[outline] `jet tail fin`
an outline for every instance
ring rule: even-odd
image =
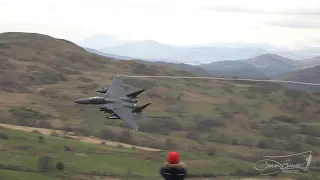
[[[128,91],[130,92],[126,95],[129,97],[135,98],[140,94],[146,90],[147,89],[142,89],[137,91],[131,90]]]
[[[135,109],[134,110],[133,112],[140,113],[138,112],[142,112],[143,108],[144,109],[152,103],[148,103]]]

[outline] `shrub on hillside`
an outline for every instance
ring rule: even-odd
[[[294,112],[305,112],[306,108],[311,104],[307,101],[309,100],[302,99],[304,100],[299,100],[295,99],[293,100],[287,100],[283,101],[281,105],[280,104],[280,109]]]
[[[253,138],[247,137],[241,138],[241,141],[238,142],[238,144],[243,146],[252,147],[256,146],[256,142],[257,143],[255,139]]]
[[[168,138],[167,138],[164,143],[163,146],[164,149],[169,150],[173,150],[178,148],[178,146],[175,142],[174,143],[172,139]]]
[[[210,132],[207,137],[206,140],[210,142],[214,142],[218,143],[229,144],[231,143],[232,139],[225,134],[223,133],[216,133]]]
[[[150,66],[143,64],[139,63],[138,65],[138,63],[134,63],[132,67],[133,68],[132,73],[135,74],[151,75],[156,75],[159,71],[158,69],[150,67]]]
[[[309,135],[307,135],[305,142],[308,144],[313,145],[320,146],[320,139],[319,139],[316,137]]]
[[[65,167],[63,163],[62,162],[58,162],[56,165],[56,169],[60,171],[64,170]]]
[[[78,89],[81,90],[85,91],[99,88],[101,86],[99,84],[95,83],[90,83],[92,84],[82,85],[77,86]]]
[[[4,140],[8,140],[9,138],[8,134],[6,132],[0,131],[0,139]]]
[[[102,139],[110,140],[114,140],[115,139],[115,135],[113,131],[109,129],[102,129],[100,132],[99,137]]]
[[[38,134],[43,134],[37,130],[32,130],[33,133]]]
[[[305,150],[303,145],[299,142],[293,140],[289,140],[291,141],[288,141],[284,148],[286,150],[294,152],[303,152],[301,151]]]
[[[155,97],[153,98],[157,98],[161,99],[162,97],[162,96],[154,92],[150,91],[149,90],[146,94],[147,96],[152,98]]]
[[[43,156],[39,158],[38,161],[38,170],[44,172],[44,171],[48,171],[52,170],[52,165],[53,161],[51,157],[47,156]]]
[[[44,138],[41,134],[39,137],[38,135],[38,142],[40,143],[44,143]]]
[[[89,83],[87,82],[92,82],[94,81],[90,78],[84,77],[85,76],[81,76],[76,79],[82,82]]]
[[[302,91],[294,90],[285,89],[284,91],[284,95],[294,98],[299,98],[299,97],[303,96],[304,93]]]
[[[50,136],[59,137],[60,136],[57,132],[53,131],[52,131],[50,135]]]
[[[186,138],[197,141],[200,139],[199,135],[200,134],[196,131],[191,130],[191,131],[186,132],[185,137]]]
[[[223,88],[223,92],[229,93],[232,94],[234,93],[235,85],[231,84],[227,83],[229,84],[224,84],[222,88]]]
[[[177,131],[182,129],[182,127],[180,123],[177,120],[165,117],[160,118],[152,119],[151,119],[146,123],[141,124],[140,128],[142,132],[154,133],[158,134],[167,135],[172,131]]]
[[[223,109],[220,113],[220,115],[224,118],[228,119],[233,117],[233,114],[231,112],[224,110]]]
[[[73,130],[73,132],[79,135],[85,136],[89,136],[90,134],[90,132],[88,131],[89,130],[81,127],[74,127]]]
[[[15,119],[19,119],[23,120],[30,119],[47,119],[51,118],[51,115],[47,114],[45,114],[41,112],[25,107],[13,107],[15,108],[11,108],[8,110]]]
[[[274,125],[265,126],[265,127],[262,131],[262,135],[266,137],[274,137],[286,139],[290,138],[293,135],[297,133],[295,129],[290,128],[290,126],[278,124],[272,124]]]
[[[51,125],[50,121],[44,120],[40,120],[42,121],[37,121],[35,125],[36,127],[49,129],[53,129],[52,125]]]
[[[215,156],[216,154],[216,150],[214,148],[211,148],[207,149],[207,155],[210,156]]]
[[[25,76],[21,81],[26,83],[28,85],[34,85],[49,84],[53,84],[58,82],[67,80],[67,79],[64,75],[57,71],[52,69],[46,68],[41,68],[41,69],[35,72],[34,72],[28,76]]]
[[[248,93],[256,94],[260,93],[261,94],[269,94],[273,92],[274,90],[275,92],[275,88],[263,86],[264,87],[250,86],[248,89]]]
[[[271,124],[272,123],[276,121],[281,122],[290,123],[294,124],[299,123],[299,120],[297,118],[284,115],[279,115],[281,116],[273,116],[270,120]]]
[[[278,142],[274,139],[270,138],[268,138],[261,140],[257,145],[257,147],[264,149],[276,149],[280,150],[281,149],[285,149],[284,146],[284,144],[280,142]]]
[[[123,130],[121,134],[117,137],[117,141],[130,144],[135,144],[134,139],[131,132],[127,130]]]
[[[213,127],[219,127],[226,126],[225,122],[222,120],[206,119],[201,119],[197,124],[195,129],[199,131],[208,131]]]
[[[310,126],[302,126],[300,129],[300,133],[302,134],[311,135],[313,136],[320,137],[320,128],[318,128]]]
[[[248,99],[252,99],[256,98],[256,94],[247,92],[244,94],[244,97]]]

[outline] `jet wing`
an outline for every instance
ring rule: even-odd
[[[123,83],[119,76],[115,76],[112,81],[111,84],[110,84],[107,92],[109,96],[116,97],[126,97],[126,94],[124,90]]]
[[[109,107],[110,105],[112,111],[127,124],[131,128],[138,131],[139,127],[133,118],[132,109],[122,106],[121,105],[117,103],[118,104],[109,104]]]
[[[133,118],[132,109],[125,107],[121,105],[121,100],[120,102],[112,103],[108,104],[109,108],[130,127],[135,130],[138,130],[139,126],[138,126]],[[126,97],[126,94],[124,90],[123,83],[119,76],[115,76],[109,86],[107,93],[109,97],[115,98]]]

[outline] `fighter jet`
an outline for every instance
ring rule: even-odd
[[[124,90],[123,83],[119,76],[115,76],[112,81],[103,97],[95,96],[87,98],[83,98],[75,100],[76,103],[81,104],[95,104],[99,105],[100,109],[100,111],[102,110],[112,115],[108,118],[111,119],[121,119],[131,128],[135,130],[139,130],[139,126],[138,126],[133,118],[133,113],[136,113],[140,115],[140,117],[145,119],[144,115],[142,114],[142,110],[152,103],[149,103],[145,105],[140,107],[136,104],[137,100],[130,97],[136,97],[136,95],[131,95],[128,97]]]
[[[132,102],[137,103],[136,99],[138,95],[145,91],[147,89],[142,89],[138,90],[132,87],[129,87],[129,90],[126,92],[127,96],[128,97],[132,99]],[[141,109],[142,110],[151,104],[152,103],[149,103],[140,107],[138,107],[131,112],[138,114],[141,118],[145,119],[145,118],[142,113],[142,111],[138,111]],[[106,107],[100,107],[100,111],[105,111],[103,112],[111,114],[111,116],[107,118],[112,119],[120,119],[120,118],[116,116],[113,112]],[[96,92],[103,93],[107,93],[109,86],[105,87],[107,88],[103,88],[96,90]]]

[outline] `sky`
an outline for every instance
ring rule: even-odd
[[[202,44],[219,42],[264,43],[279,47],[294,48],[300,48],[306,46],[320,46],[320,0],[89,0],[0,0],[0,32],[17,31],[43,33],[54,37],[67,39],[74,42],[78,42],[95,35],[113,35],[125,40],[154,40],[162,43],[174,45],[183,45]]]

